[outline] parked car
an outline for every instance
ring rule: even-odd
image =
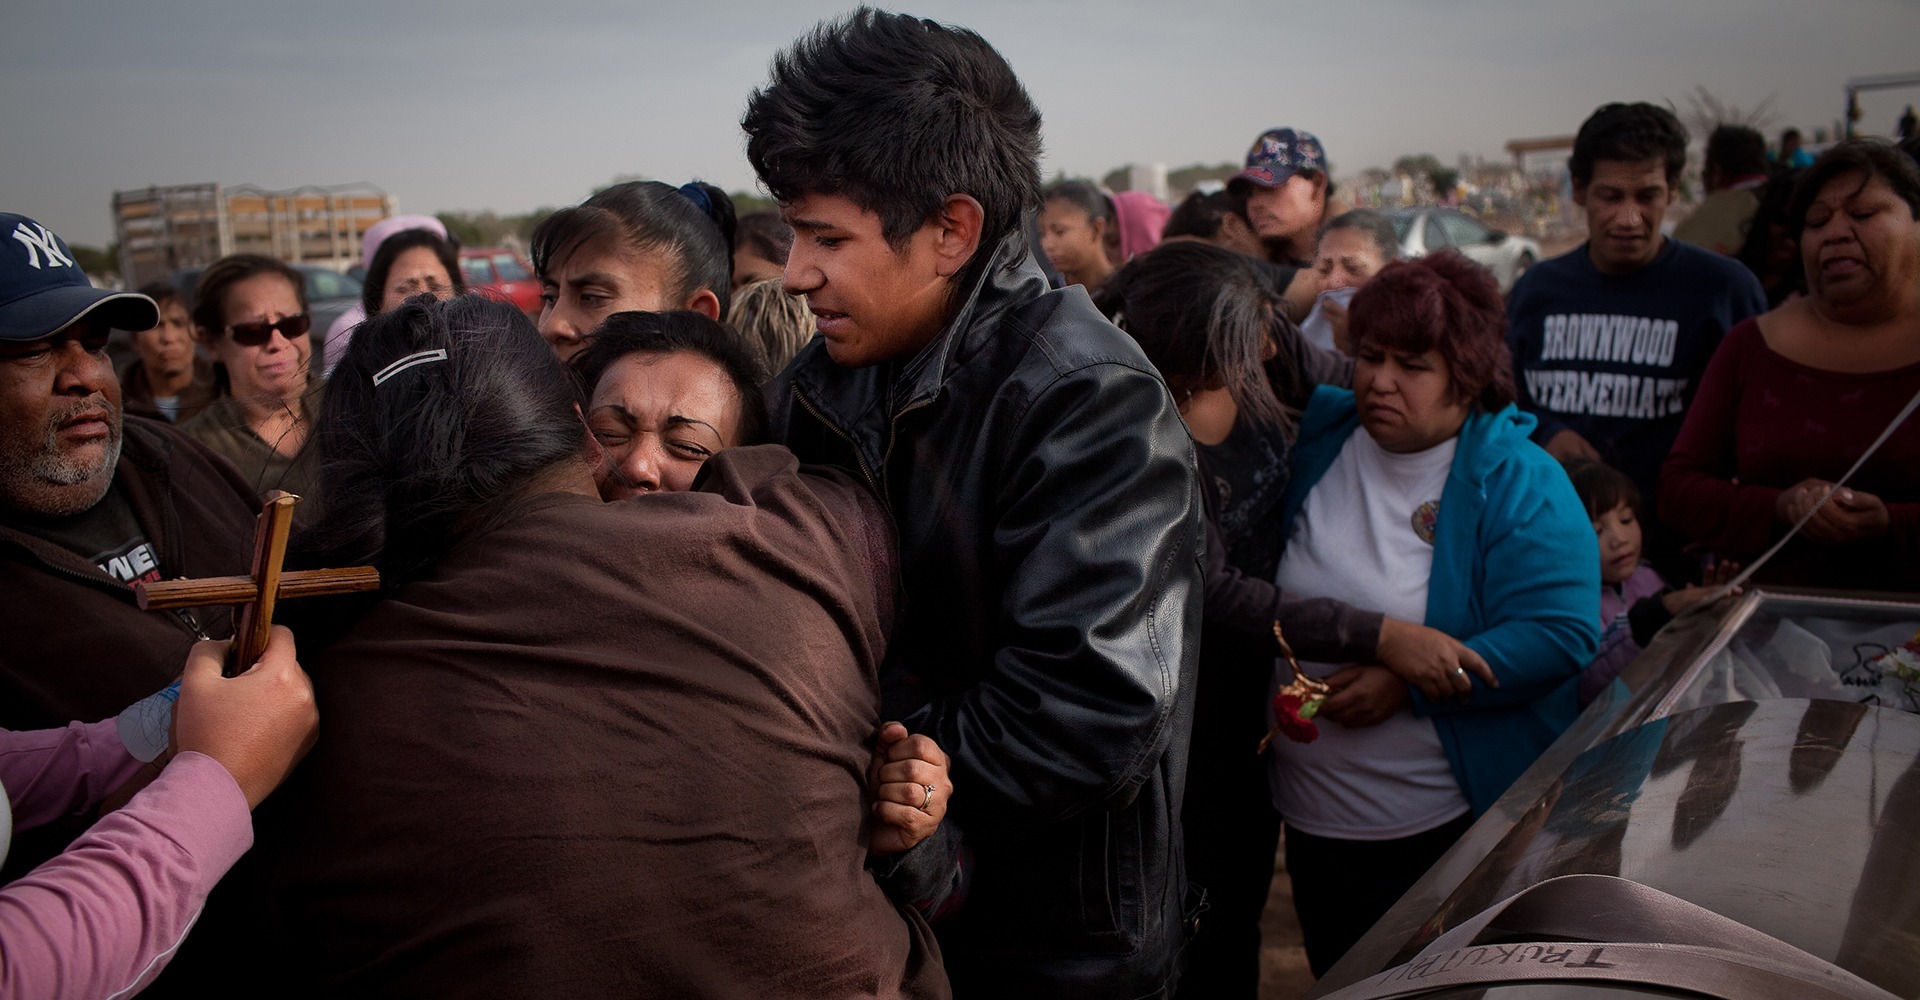
[[[342,273],[311,264],[295,264],[295,268],[304,275],[309,314],[312,320],[313,344],[316,358],[324,356],[324,343],[327,332],[337,318],[361,303],[363,285],[359,280]]]
[[[1522,273],[1541,257],[1540,245],[1532,239],[1503,232],[1453,209],[1428,206],[1389,210],[1384,213],[1391,222],[1400,241],[1402,256],[1412,258],[1450,246],[1491,270],[1497,279],[1503,294],[1509,291]]]
[[[529,264],[514,251],[503,248],[476,248],[459,250],[460,263],[468,289],[515,306],[532,318],[537,318],[542,308],[541,288]]]
[[[1916,997],[1920,983],[1920,724],[1920,603],[1912,596],[1782,590],[1752,590],[1674,621],[1311,991],[1314,1000],[1467,997]]]

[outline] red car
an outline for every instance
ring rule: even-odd
[[[537,319],[542,307],[541,288],[528,263],[514,251],[502,248],[477,248],[459,250],[460,263],[467,289],[516,306],[531,318]]]

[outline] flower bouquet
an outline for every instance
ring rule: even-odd
[[[1910,712],[1920,712],[1920,634],[1900,645],[1890,649],[1873,645],[1865,648],[1882,650],[1877,655],[1865,656],[1851,669],[1842,673],[1840,680],[1861,693],[1859,700],[1873,704],[1897,708]],[[1860,655],[1860,647],[1856,647],[1856,655]]]
[[[1284,734],[1294,742],[1309,743],[1317,739],[1318,729],[1313,720],[1331,690],[1327,684],[1307,676],[1301,669],[1293,652],[1284,637],[1279,622],[1273,624],[1274,636],[1289,668],[1291,679],[1279,689],[1271,703],[1275,724],[1260,742],[1257,752],[1265,752],[1277,735]]]

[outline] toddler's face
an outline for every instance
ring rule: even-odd
[[[1598,539],[1601,561],[1601,574],[1603,582],[1610,584],[1622,583],[1637,570],[1640,562],[1642,539],[1642,529],[1631,506],[1623,502],[1593,519],[1592,524]]]

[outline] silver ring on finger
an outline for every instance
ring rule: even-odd
[[[929,784],[924,786],[925,792],[925,798],[918,808],[924,811],[929,808],[933,799],[936,790],[936,786]]]
[[[1462,678],[1466,678],[1466,671],[1461,667],[1456,666],[1456,667],[1452,669],[1451,673]]]

